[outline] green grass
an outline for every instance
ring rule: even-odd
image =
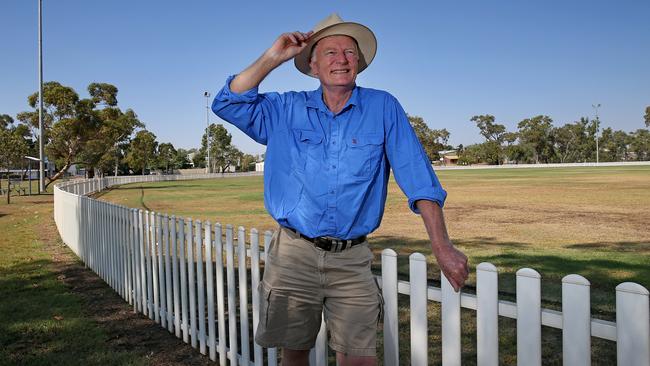
[[[106,346],[107,337],[103,330],[84,313],[82,300],[68,288],[57,277],[51,255],[37,234],[43,230],[46,221],[52,220],[52,195],[33,197],[16,197],[11,205],[0,204],[0,227],[2,234],[0,245],[0,365],[20,364],[31,365],[86,365],[145,364],[145,357],[124,351],[116,351]],[[57,245],[64,245],[59,241]]]

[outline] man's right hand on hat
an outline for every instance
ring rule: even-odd
[[[267,56],[271,58],[280,64],[294,57],[305,48],[313,32],[311,31],[304,33],[296,31],[297,32],[290,32],[282,34],[278,38],[267,51]]]

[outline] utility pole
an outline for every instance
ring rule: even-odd
[[[598,110],[601,106],[600,102],[599,104],[592,104],[592,108],[593,107],[595,111],[596,131],[595,135],[596,141],[596,164],[599,164],[599,135],[598,137],[599,129],[599,125],[600,123],[598,114]]]
[[[210,93],[206,91],[205,90],[204,95],[206,99],[206,129],[207,151],[207,157],[206,172],[208,173],[212,173],[212,169],[210,157],[210,134],[209,111],[209,101]]]
[[[44,137],[43,114],[43,78],[42,35],[42,0],[38,0],[38,38],[39,60],[39,193],[44,193],[45,189],[45,180],[44,147]]]

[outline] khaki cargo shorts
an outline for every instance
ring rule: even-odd
[[[337,352],[353,356],[375,356],[377,325],[381,316],[382,300],[378,287],[370,268],[373,256],[366,242],[337,253],[319,249],[290,230],[281,227],[276,232],[268,248],[268,259],[260,286],[260,319],[255,339],[262,347],[277,347],[295,350],[309,350],[314,346],[321,324],[321,317],[323,313],[329,334],[329,346]]]

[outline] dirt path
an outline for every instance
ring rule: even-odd
[[[153,321],[140,314],[134,314],[131,307],[92,271],[84,266],[82,262],[70,251],[60,238],[51,214],[42,219],[39,235],[52,259],[53,263],[51,270],[69,289],[83,300],[87,316],[103,328],[109,338],[109,348],[119,351],[127,351],[144,355],[151,365],[215,365],[209,359],[174,336]],[[51,198],[48,204],[52,204]]]

